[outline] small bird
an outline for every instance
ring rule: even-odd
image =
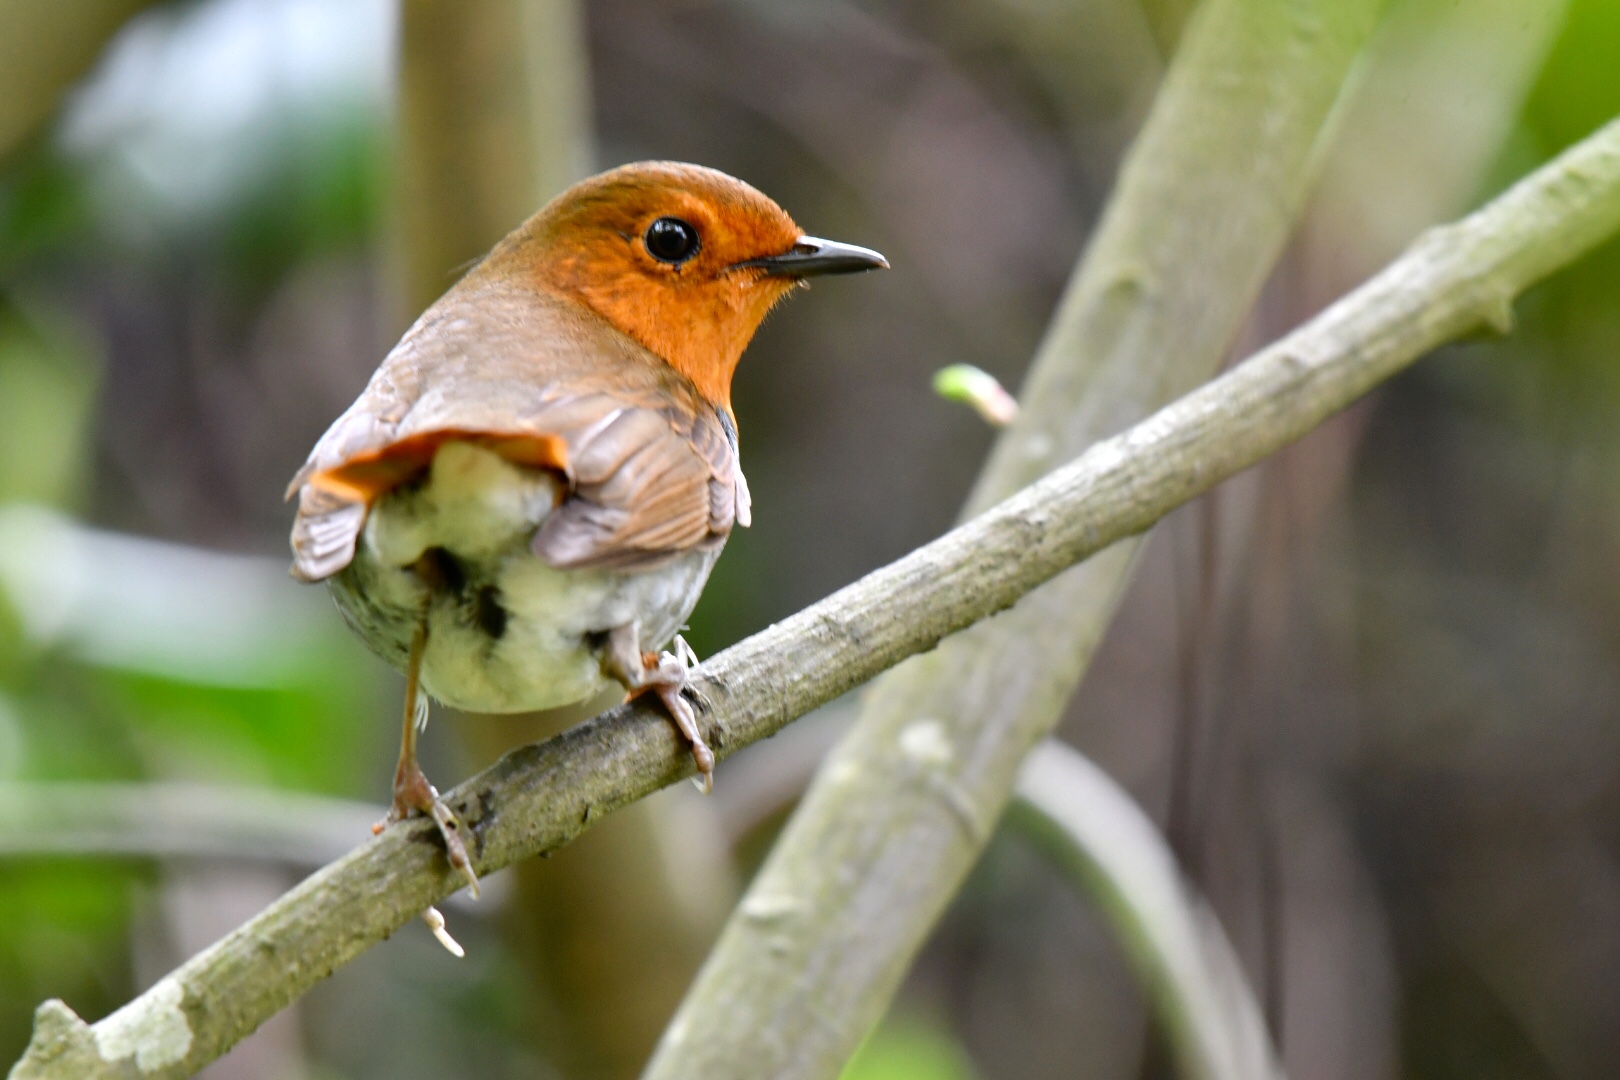
[[[877,251],[806,236],[779,206],[758,190],[717,170],[682,163],[642,162],[610,170],[569,188],[511,233],[418,319],[384,359],[358,400],[330,426],[288,488],[299,504],[291,538],[294,577],[327,583],[346,621],[374,651],[407,675],[404,725],[389,822],[420,812],[437,821],[451,863],[477,888],[459,823],[417,765],[415,736],[426,721],[428,699],[477,712],[514,713],[582,703],[611,682],[659,697],[688,743],[706,789],[715,763],[683,691],[695,657],[679,635],[733,526],[750,524],[750,502],[730,399],[732,377],[747,343],[772,307],[807,277],[888,267]]]

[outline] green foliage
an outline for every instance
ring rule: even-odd
[[[31,317],[16,307],[0,303],[0,501],[20,500],[62,506],[77,502],[84,488],[88,442],[86,435],[100,367],[86,334],[60,317]]]
[[[246,189],[218,231],[197,238],[216,245],[229,280],[255,290],[268,291],[300,262],[337,250],[357,248],[375,234],[382,220],[389,143],[374,117],[361,115],[330,118],[312,131],[283,134],[281,152],[271,156],[272,166]]]
[[[245,324],[291,270],[315,257],[361,247],[377,235],[388,154],[381,118],[353,103],[322,113],[278,112],[251,145],[256,165],[226,199],[203,213],[164,215],[140,197],[129,176],[105,168],[117,155],[73,154],[47,135],[11,154],[0,173],[0,504],[24,501],[82,513],[88,502],[103,348],[83,296],[61,288],[79,278],[134,272],[180,259],[203,266]],[[335,616],[309,623],[306,641],[279,642],[273,685],[206,685],[153,674],[99,667],[75,651],[73,641],[32,641],[12,599],[0,585],[0,780],[193,778],[375,796],[387,775],[368,766],[384,760],[394,731],[379,700],[381,666],[348,638]],[[57,995],[86,1017],[98,1018],[132,995],[129,936],[141,882],[155,879],[156,867],[134,861],[0,860],[0,1061],[11,1062],[26,1043],[34,1006]]]
[[[1503,346],[1519,355],[1531,370],[1505,372],[1519,399],[1535,409],[1541,427],[1567,430],[1570,422],[1612,426],[1612,410],[1620,405],[1620,329],[1614,317],[1615,298],[1620,296],[1620,244],[1613,241],[1543,287],[1524,305],[1523,334]],[[1616,59],[1620,54],[1620,4],[1610,0],[1572,0],[1566,23],[1520,119],[1520,146],[1534,155],[1531,166],[1557,153],[1620,114],[1620,81]]]
[[[1568,147],[1620,113],[1620,78],[1616,78],[1617,57],[1620,53],[1620,5],[1611,0],[1572,0],[1562,33],[1525,108],[1522,121],[1536,136],[1546,157]]]
[[[0,271],[0,280],[12,277],[15,272],[33,262],[55,257],[90,233],[90,219],[79,175],[58,155],[40,141],[16,154],[0,174]]]
[[[151,676],[119,673],[102,676],[112,703],[126,717],[130,734],[154,774],[215,782],[253,783],[346,795],[377,794],[375,790],[357,791],[357,763],[384,757],[365,752],[393,735],[392,726],[373,722],[383,713],[371,690],[378,680],[354,675],[375,673],[377,666],[357,648],[342,643],[333,650],[355,666],[314,673],[307,683],[263,688],[204,686]]]
[[[132,898],[138,882],[151,876],[132,865],[85,860],[30,860],[0,863],[0,897],[4,897],[5,920],[0,920],[0,1057],[10,1062],[28,1042],[33,1009],[48,997],[61,997],[82,1015],[99,1018],[124,1001],[130,981],[125,938],[134,909]]]
[[[916,1015],[903,1014],[886,1018],[860,1049],[841,1074],[841,1080],[973,1080],[976,1074],[964,1051],[943,1027]]]

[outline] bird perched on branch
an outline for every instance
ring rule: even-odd
[[[451,861],[477,889],[458,823],[416,763],[415,741],[428,698],[472,711],[509,714],[587,701],[611,680],[633,693],[656,692],[687,741],[706,787],[715,762],[683,692],[694,656],[678,636],[733,525],[749,524],[749,497],[740,462],[729,388],[740,356],[767,312],[805,278],[888,266],[876,251],[805,236],[781,207],[752,187],[712,168],[652,161],[614,169],[573,186],[520,226],[423,315],[384,360],[361,396],[321,438],[288,490],[299,498],[292,538],[295,577],[328,583],[345,618],[373,650],[407,674],[406,713],[390,821],[418,811],[438,821]]]

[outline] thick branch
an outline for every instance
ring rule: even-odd
[[[712,658],[695,684],[707,701],[702,723],[723,757],[945,637],[1007,606],[1070,565],[1146,528],[1170,510],[1283,446],[1426,352],[1483,324],[1506,329],[1513,296],[1611,235],[1620,224],[1620,123],[1616,121],[1465,221],[1427,234],[1405,257],[1316,319],[1238,367],[945,536]],[[11,1080],[187,1077],[324,977],[458,887],[429,824],[404,822],[306,880],[257,917],[177,970],[128,1006],[91,1027],[57,1001],[42,1006],[30,1050],[12,1071]],[[665,717],[648,707],[625,705],[549,741],[516,750],[448,795],[479,841],[478,869],[484,874],[570,841],[599,816],[691,774],[691,760]],[[927,790],[929,763],[954,748],[915,726],[901,744],[890,783]],[[798,915],[785,898],[781,909],[752,908],[746,916],[762,926]],[[951,791],[932,788],[931,797],[949,801]]]
[[[6,154],[41,125],[56,108],[63,93],[90,69],[111,37],[135,14],[155,0],[11,0],[0,6],[0,155]]]
[[[471,262],[481,258],[507,231],[588,171],[592,153],[582,12],[576,0],[406,0],[400,5],[399,152],[395,222],[398,230],[400,283],[407,322],[445,291]]]
[[[1056,725],[1125,590],[1139,545],[1134,541],[1107,552],[995,620],[882,679],[865,697],[860,718],[799,808],[687,997],[647,1074],[665,1080],[752,1065],[775,1077],[833,1077],[881,1015],[930,928],[976,858],[1009,796],[1019,760]],[[1021,416],[1000,438],[968,502],[968,513],[981,511],[1204,380],[1219,367],[1281,251],[1305,194],[1330,110],[1380,7],[1379,0],[1205,0],[1192,17],[1144,128],[1127,157],[1109,205],[1045,337],[1022,392]],[[936,769],[945,800],[928,791],[896,792],[891,782],[894,751],[920,716],[930,719],[951,756]],[[796,897],[802,917],[763,927],[748,923],[745,912],[778,896]]]

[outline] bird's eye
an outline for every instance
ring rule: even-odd
[[[678,265],[692,258],[697,252],[700,246],[697,230],[688,222],[672,217],[663,217],[656,220],[649,226],[644,235],[644,242],[648,253],[661,261]]]

